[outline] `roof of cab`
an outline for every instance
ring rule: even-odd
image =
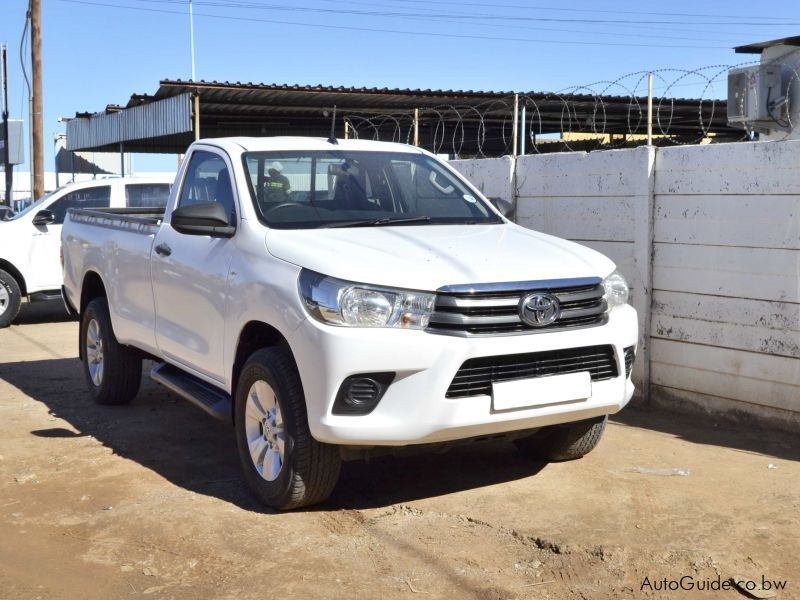
[[[281,136],[279,137],[234,137],[201,139],[194,143],[197,143],[219,146],[231,150],[236,146],[248,152],[285,151],[334,151],[338,150],[422,153],[420,149],[409,145],[397,143],[355,139],[338,139],[337,144],[333,144],[324,138],[292,136]]]

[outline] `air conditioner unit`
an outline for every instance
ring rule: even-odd
[[[751,67],[731,69],[728,74],[728,99],[727,108],[729,124],[751,130],[765,132],[772,130],[789,131],[793,128],[789,118],[789,89],[797,77],[791,68],[781,64],[763,64]]]

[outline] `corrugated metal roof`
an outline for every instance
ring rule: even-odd
[[[779,45],[800,46],[800,36],[794,36],[763,42],[750,44],[739,46],[735,48],[735,53],[754,54],[761,54],[763,50],[770,47]]]
[[[337,135],[344,134],[344,119],[365,128],[361,135],[396,141],[408,141],[415,108],[420,113],[420,145],[435,151],[471,154],[501,155],[508,152],[515,92],[500,91],[402,89],[239,82],[162,80],[155,94],[133,94],[124,109],[115,105],[106,106],[106,114],[115,116],[173,98],[198,94],[201,137],[279,135],[329,135],[331,108],[337,106]],[[519,93],[521,104],[528,106],[528,118],[537,135],[564,131],[620,134],[644,133],[647,98],[626,96],[596,96],[585,94],[527,92]],[[687,139],[703,137],[707,132],[736,139],[742,133],[727,126],[726,102],[695,99],[656,99],[656,134],[660,124],[669,126],[669,134]],[[130,151],[183,152],[194,136],[187,129],[170,137],[144,136],[126,146]],[[103,135],[70,141],[71,147],[96,150],[111,149]],[[143,123],[136,130],[145,134]]]
[[[190,93],[183,93],[178,95],[124,109],[108,106],[105,113],[72,119],[67,122],[67,150],[78,150],[152,138],[158,138],[192,131],[192,97]]]
[[[305,97],[318,98],[321,106],[333,98],[351,95],[361,103],[374,103],[382,107],[390,105],[394,99],[402,99],[402,108],[408,108],[410,98],[421,107],[429,103],[440,104],[444,102],[472,105],[492,101],[513,99],[515,94],[535,100],[562,99],[578,102],[595,102],[597,97],[591,94],[578,94],[565,92],[519,91],[489,91],[363,87],[264,83],[240,82],[196,81],[176,79],[172,80],[162,80],[156,93],[152,96],[134,94],[127,106],[135,105],[139,102],[168,97],[186,90],[198,90],[204,99],[210,97],[227,98],[268,97],[276,99]],[[631,103],[631,96],[603,95],[602,100],[608,103]],[[696,106],[700,99],[688,98],[670,98],[676,103]],[[642,96],[636,99],[646,104],[646,97]]]

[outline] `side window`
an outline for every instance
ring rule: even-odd
[[[168,201],[170,190],[170,184],[128,184],[125,186],[126,202],[126,206],[130,208],[142,208],[146,207],[165,208]]]
[[[206,202],[218,202],[224,206],[229,217],[229,224],[235,224],[235,207],[230,174],[225,162],[220,156],[206,151],[195,151],[192,155],[187,170],[178,204],[179,207]]]
[[[98,186],[70,192],[50,205],[49,209],[55,216],[54,224],[63,224],[68,209],[73,208],[83,209],[96,208],[106,208],[110,207],[110,186]]]

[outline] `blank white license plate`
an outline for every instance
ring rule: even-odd
[[[543,405],[588,399],[593,391],[589,372],[581,372],[502,382],[493,382],[492,387],[493,406],[494,410],[504,410],[533,407]]]

